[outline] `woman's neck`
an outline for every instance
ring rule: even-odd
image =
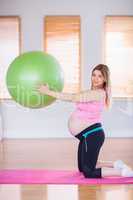
[[[104,90],[104,88],[102,87],[92,87],[92,90]]]

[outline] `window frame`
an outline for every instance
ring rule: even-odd
[[[18,15],[5,15],[7,16],[0,15],[0,19],[4,18],[3,19],[13,18],[14,20],[14,18],[18,19],[18,35],[19,39],[18,44],[19,45],[18,48],[19,50],[18,55],[20,55],[22,50],[22,40],[21,25],[21,17]],[[14,99],[10,96],[11,97],[1,97],[0,95],[0,100],[11,100]]]
[[[44,52],[46,51],[47,53],[46,47],[47,49],[46,40],[46,26],[45,19],[48,17],[79,17],[80,21],[79,28],[80,26],[79,39],[79,84],[78,88],[79,88],[77,92],[80,92],[82,87],[82,82],[83,84],[82,79],[82,74],[81,59],[81,55],[82,57],[81,51],[82,53],[81,49],[81,45],[82,47],[81,42],[82,42],[81,39],[81,16],[79,15],[45,15],[43,19],[43,48]],[[70,91],[65,91],[68,92]]]
[[[113,18],[120,17],[133,17],[133,15],[105,15],[104,17],[103,24],[104,28],[103,35],[102,39],[103,37],[103,47],[102,56],[103,54],[102,59],[103,61],[106,65],[106,33],[107,35],[106,28],[106,18],[109,17]],[[133,100],[133,95],[131,96],[126,96],[126,93],[125,96],[113,96],[113,94],[111,95],[112,99],[117,100],[126,100],[124,101],[128,100],[127,101]]]

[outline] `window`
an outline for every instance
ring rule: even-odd
[[[70,93],[79,91],[81,82],[80,80],[81,76],[80,65],[80,17],[78,16],[46,16],[45,19],[45,27],[44,25],[45,31],[44,29],[45,35],[45,42],[44,47],[45,45],[45,51],[56,57],[59,62],[61,65],[64,72],[64,78],[65,82],[64,87],[64,92],[70,92]]]
[[[113,97],[133,97],[133,16],[107,16],[105,19],[105,63],[110,67],[111,75],[112,89],[112,93]]]
[[[19,17],[15,16],[8,17],[2,16],[0,16],[0,98],[3,99],[7,99],[11,98],[7,90],[6,83],[6,73],[9,66],[9,65],[16,56],[18,56],[20,49],[20,21]]]

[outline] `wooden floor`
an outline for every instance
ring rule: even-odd
[[[18,169],[35,169],[39,168],[48,169],[67,169],[71,170],[76,169],[77,171],[77,150],[78,140],[74,139],[20,139],[22,140],[14,139],[7,139],[0,143],[0,169],[9,169],[13,168]],[[82,185],[18,185],[6,185],[2,184],[4,185],[0,185],[0,200],[6,200],[10,199],[17,200],[57,200],[55,199],[62,200],[90,200],[113,200],[116,198],[122,200],[133,200],[133,185]],[[129,138],[123,139],[117,139],[106,139],[100,153],[99,160],[112,160],[121,159],[133,167],[133,139]]]

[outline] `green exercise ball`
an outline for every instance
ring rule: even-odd
[[[45,84],[47,83],[52,90],[57,91],[62,91],[64,85],[63,76],[63,72],[59,63],[52,55],[39,51],[33,51],[31,52],[27,52],[22,54],[14,59],[12,63],[10,65],[7,71],[6,80],[8,90],[13,99],[21,105],[26,107],[33,108],[40,108],[49,105],[55,101],[55,98],[52,97],[47,95],[43,95],[39,93],[36,89],[38,85],[42,83]]]

